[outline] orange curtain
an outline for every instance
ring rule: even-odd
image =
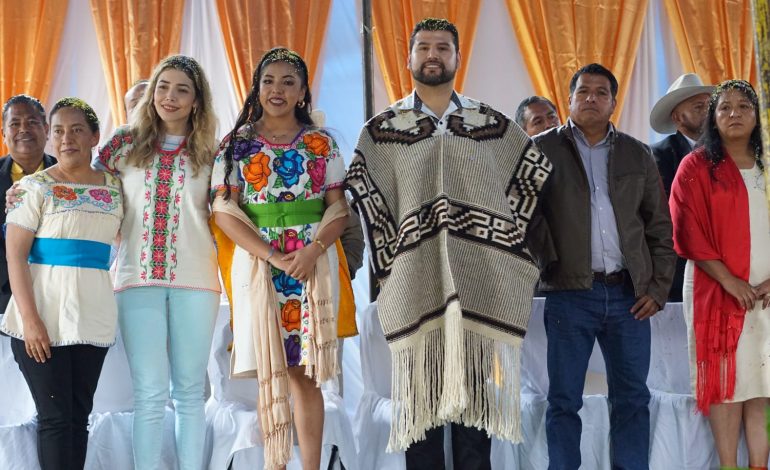
[[[90,0],[91,9],[99,44],[99,48],[108,89],[113,120],[117,125],[126,123],[124,100],[124,94],[135,81],[148,78],[159,61],[169,55],[178,53],[180,46],[185,0]]]
[[[716,84],[727,79],[741,79],[748,80],[756,87],[758,83],[756,63],[754,52],[754,32],[750,0],[721,0],[708,2],[707,7],[702,0],[663,0],[669,19],[684,70],[697,72],[706,84]]]
[[[619,88],[615,117],[619,118],[622,110],[624,97],[632,72],[648,6],[648,0],[584,0],[577,2],[570,0],[506,0],[519,45],[537,94],[547,97],[556,104],[563,123],[568,115],[569,82],[573,74],[581,67],[590,63],[599,63],[611,70],[618,80]]]
[[[12,96],[24,93],[36,97],[42,102],[47,101],[54,69],[58,54],[58,48],[68,5],[67,0],[28,0],[24,1],[4,1],[0,10],[0,72],[0,106]],[[0,156],[7,153],[7,147],[2,143]]]
[[[217,0],[217,4],[224,41],[239,103],[243,103],[251,87],[253,73],[263,54],[273,47],[282,46],[290,48],[300,54],[308,65],[309,79],[311,85],[317,67],[325,35],[332,0]]]
[[[458,30],[460,41],[461,64],[456,76],[455,87],[458,91],[462,92],[464,82],[475,37],[476,28],[482,2],[477,0],[372,0],[372,8],[373,42],[379,65],[383,75],[387,92],[391,103],[409,94],[413,88],[412,76],[406,67],[409,50],[409,39],[415,24],[425,18],[430,17],[445,18],[454,23]]]

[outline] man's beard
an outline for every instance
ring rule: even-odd
[[[451,81],[454,79],[456,73],[456,69],[449,72],[443,64],[439,64],[441,67],[441,73],[437,75],[429,75],[424,72],[425,67],[431,63],[426,62],[417,70],[412,70],[412,75],[415,81],[430,86],[435,86],[442,85]]]
[[[686,130],[690,132],[690,134],[698,136],[698,138],[702,136],[703,134],[704,129],[705,129],[706,118],[705,116],[701,125],[697,127],[690,123],[687,123],[689,124],[683,126]]]

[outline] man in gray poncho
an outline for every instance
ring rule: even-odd
[[[443,468],[443,424],[452,423],[454,468],[489,468],[490,435],[516,442],[521,441],[519,395],[520,349],[529,319],[533,292],[538,273],[526,247],[526,232],[540,192],[552,166],[511,119],[488,106],[454,92],[454,78],[460,59],[457,28],[446,20],[426,19],[416,25],[411,35],[408,65],[415,82],[415,91],[370,120],[363,129],[345,182],[363,219],[373,271],[381,290],[377,300],[380,318],[392,355],[393,368],[392,381],[393,412],[389,450],[406,450],[407,468]]]

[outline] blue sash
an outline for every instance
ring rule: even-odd
[[[89,240],[45,238],[35,238],[28,259],[29,263],[60,266],[65,266],[109,270],[109,264],[111,245]]]

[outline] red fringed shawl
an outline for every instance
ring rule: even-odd
[[[682,160],[672,186],[670,204],[674,230],[674,248],[680,256],[695,261],[719,260],[738,278],[748,281],[750,270],[750,227],[748,194],[740,172],[729,155],[711,172],[712,163],[706,159],[704,150],[700,147]],[[743,328],[745,309],[712,278],[697,266],[694,271],[693,292],[693,317],[696,350],[697,372],[696,398],[699,411],[708,416],[710,406],[732,398],[735,390],[736,352],[739,337]]]

